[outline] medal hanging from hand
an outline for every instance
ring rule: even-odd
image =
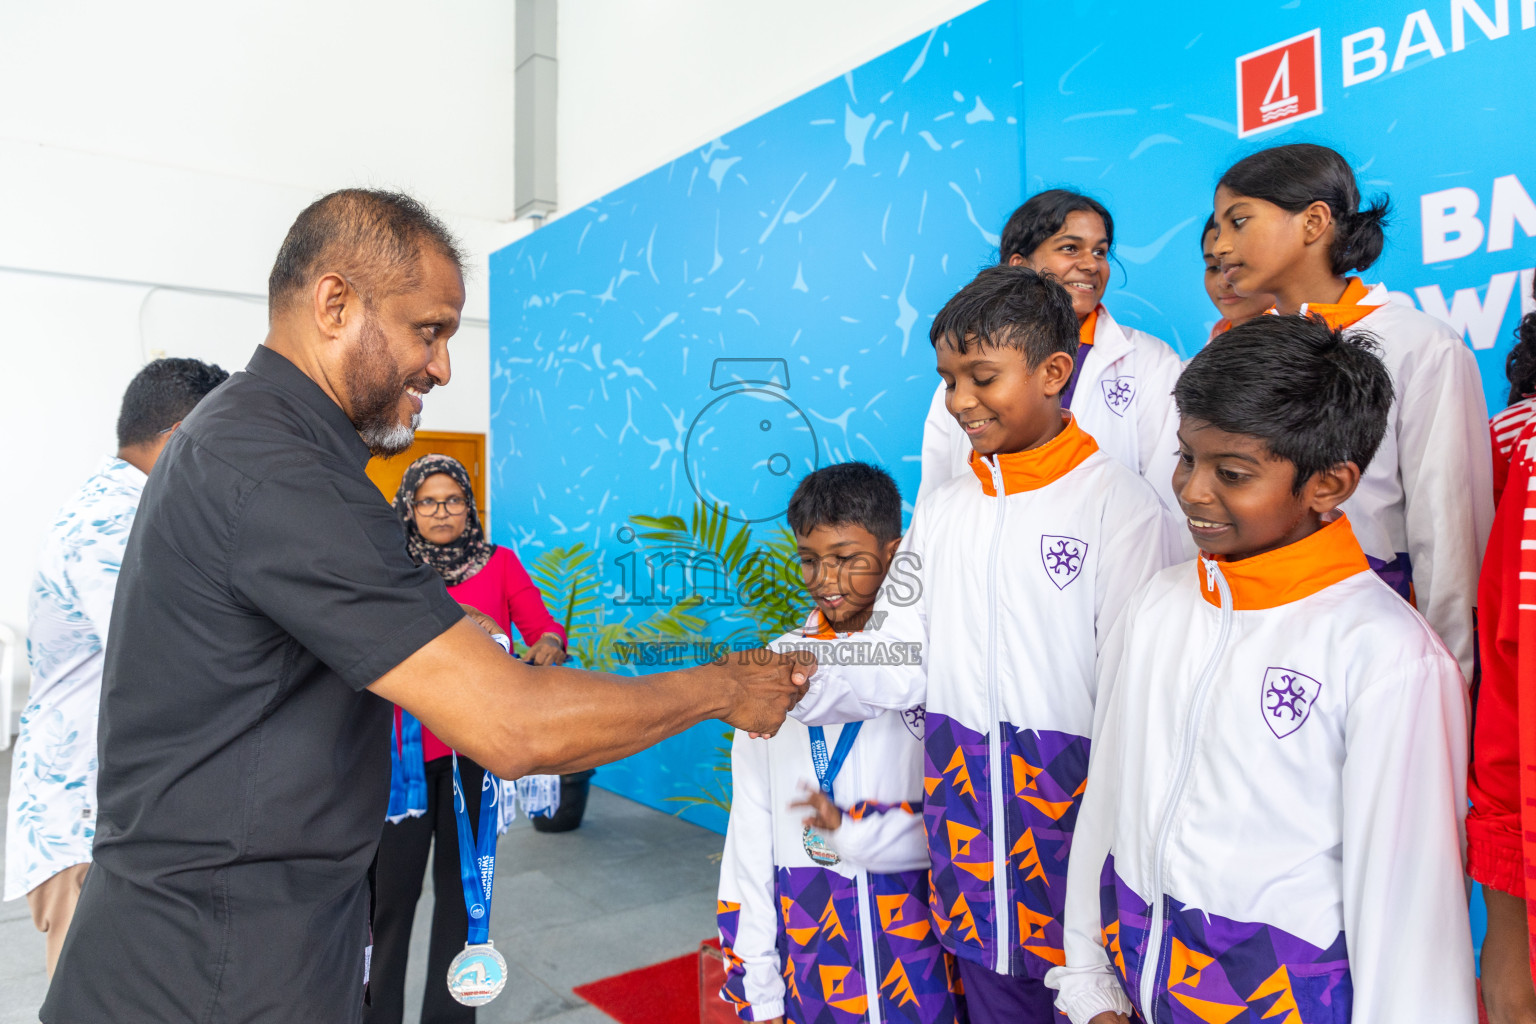
[[[839,735],[835,751],[829,756],[823,727],[815,726],[809,728],[813,768],[821,791],[831,797],[833,792],[833,783],[840,772],[863,723],[853,722],[844,725]],[[807,854],[814,863],[822,867],[832,867],[840,862],[840,857],[821,836],[814,832],[810,825],[803,828],[803,844]]]
[[[489,920],[493,893],[497,832],[497,800],[500,787],[488,771],[483,776],[477,834],[472,834],[467,813],[467,803],[455,753],[453,763],[455,805],[462,887],[469,920],[466,948],[452,960],[447,977],[449,992],[457,1002],[472,1007],[486,1004],[498,996],[505,986],[508,974],[507,963],[489,939]]]

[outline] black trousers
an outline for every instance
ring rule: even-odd
[[[420,1018],[422,1024],[475,1024],[476,1010],[453,1001],[445,985],[449,963],[466,945],[468,921],[460,876],[458,835],[454,807],[452,757],[442,757],[426,763],[427,809],[425,816],[384,824],[377,860],[374,941],[370,983],[371,1003],[365,1014],[366,1024],[403,1024],[405,976],[413,919],[422,890],[428,854],[432,849],[434,906],[427,963],[427,977]],[[458,759],[472,829],[477,827],[483,769],[462,755]]]

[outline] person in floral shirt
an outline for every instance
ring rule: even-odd
[[[52,975],[90,860],[95,828],[97,760],[97,719],[106,639],[121,559],[147,476],[172,432],[199,401],[229,376],[223,369],[193,359],[175,358],[152,361],[128,384],[117,425],[119,447],[62,507],[40,551],[29,604],[28,647],[33,679],[14,754],[8,812],[4,899],[26,896],[35,926],[45,935],[47,972]]]

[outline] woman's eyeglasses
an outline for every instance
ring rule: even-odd
[[[467,508],[466,499],[460,496],[453,496],[441,501],[431,498],[418,499],[413,502],[413,506],[417,513],[426,516],[437,516],[439,507],[444,509],[447,516],[458,516],[464,514]]]

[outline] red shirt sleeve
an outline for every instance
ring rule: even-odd
[[[1478,595],[1478,629],[1481,670],[1473,742],[1473,760],[1467,783],[1471,805],[1467,820],[1469,875],[1491,888],[1525,898],[1521,816],[1520,777],[1518,638],[1521,549],[1531,465],[1523,459],[1506,462],[1507,479],[1497,510],[1480,576]]]
[[[1511,461],[1509,451],[1501,449],[1497,428],[1490,422],[1490,439],[1492,458],[1492,475],[1494,500],[1496,505],[1500,502],[1508,480]]]
[[[500,562],[507,619],[519,632],[525,644],[530,646],[546,633],[552,633],[559,637],[563,647],[567,639],[564,628],[555,620],[545,605],[543,596],[511,549],[502,545],[494,555],[492,565]]]

